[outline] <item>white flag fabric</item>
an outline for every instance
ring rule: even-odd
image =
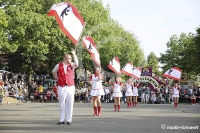
[[[132,74],[133,78],[134,78],[138,80],[140,79],[142,69],[141,71],[141,69],[137,67],[133,67]]]
[[[83,37],[82,43],[85,48],[87,49],[90,54],[91,57],[98,66],[102,66],[100,64],[100,58],[99,53],[93,40],[90,36],[85,36],[87,37]]]
[[[132,74],[133,66],[131,62],[127,63],[122,69],[121,72],[127,75],[132,77],[133,75]]]
[[[118,58],[119,57],[117,57],[113,58],[109,63],[108,66],[111,70],[117,74],[120,74],[120,62]]]
[[[48,13],[48,16],[55,16],[56,20],[59,25],[59,26],[63,33],[67,35],[72,41],[75,45],[76,45],[78,41],[82,31],[84,27],[84,21],[82,17],[78,11],[71,3],[67,2],[60,2],[62,3],[55,4],[52,6]]]
[[[181,76],[182,70],[181,70],[178,68],[174,67],[166,71],[163,75],[163,76],[176,80],[180,80]]]

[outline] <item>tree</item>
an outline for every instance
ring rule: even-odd
[[[69,38],[66,37],[61,31],[54,17],[47,17],[47,13],[53,4],[57,3],[62,1],[52,0],[45,1],[43,0],[2,0],[1,6],[3,5],[6,14],[6,18],[8,21],[8,26],[6,29],[8,37],[9,35],[8,45],[2,45],[2,50],[7,53],[11,53],[10,58],[9,67],[17,72],[25,72],[31,74],[37,69],[41,72],[41,68],[48,71],[50,74],[54,66],[60,61],[62,61],[62,55],[65,53],[69,53],[74,46]],[[111,19],[110,14],[109,5],[105,9],[101,0],[85,0],[80,2],[80,0],[69,0],[79,11],[82,16],[87,23],[84,31],[82,36],[90,35],[94,40],[97,45],[100,55],[102,67],[105,70],[110,71],[107,66],[109,62],[114,56],[118,56],[121,61],[121,65],[125,65],[126,63],[131,61],[135,65],[139,65],[139,59],[144,59],[143,54],[138,54],[142,51],[139,46],[139,43],[134,35],[124,30],[124,28],[117,22]],[[92,70],[94,66],[90,57],[87,51],[83,48],[82,44],[78,44],[77,51],[80,62],[80,66],[81,64],[85,70]],[[17,60],[18,65],[14,65]],[[122,41],[117,40],[117,38],[121,39]]]
[[[5,12],[1,7],[0,10],[0,51],[2,49],[2,45],[7,45],[8,41],[8,38],[6,29],[8,26],[8,21],[7,21]]]
[[[149,53],[151,54],[147,56],[147,65],[148,67],[152,67],[152,71],[157,74],[160,75],[161,74],[158,68],[159,68],[158,62],[159,64],[158,59],[154,53],[152,52]]]
[[[200,73],[200,63],[198,54],[199,56],[200,54],[199,49],[200,37],[199,35],[200,31],[198,27],[197,30],[197,34],[190,33],[188,34],[182,33],[179,38],[175,35],[172,36],[167,44],[167,48],[168,48],[165,54],[161,54],[161,56],[159,59],[160,63],[165,65],[161,68],[165,71],[170,68],[174,66],[178,67],[179,68],[184,72],[188,73],[190,76],[191,78],[192,74],[194,76],[199,73]]]
[[[47,58],[47,54],[49,53],[49,46],[51,49],[53,44],[55,51],[59,51],[59,53],[63,53],[60,51],[67,51],[62,49],[65,47],[64,41],[59,41],[63,38],[67,38],[59,31],[57,24],[52,20],[54,19],[46,15],[49,9],[47,9],[46,5],[53,5],[54,1],[52,0],[47,3],[43,1],[21,0],[17,1],[9,0],[3,0],[2,4],[4,5],[4,9],[6,13],[9,24],[7,28],[9,39],[8,45],[2,45],[2,50],[7,53],[13,53],[10,57],[10,61],[16,59],[12,56],[22,59],[16,61],[20,64],[17,66],[13,64],[17,62],[10,62],[9,65],[12,69],[16,68],[16,72],[25,72],[29,74],[33,73],[36,67],[40,66]]]

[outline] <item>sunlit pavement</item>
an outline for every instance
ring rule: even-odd
[[[19,104],[10,104],[0,105],[0,133],[65,133],[106,133],[159,133],[163,132],[182,133],[200,133],[200,105],[179,104],[179,108],[174,108],[172,104],[139,104],[138,107],[130,108],[126,108],[125,104],[121,105],[121,112],[113,112],[113,104],[102,103],[102,107],[103,105],[101,116],[93,116],[93,109],[91,103],[74,103],[74,111],[72,125],[62,124],[64,125],[58,125],[57,123],[59,119],[58,103],[21,103]]]

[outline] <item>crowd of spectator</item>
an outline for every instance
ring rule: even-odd
[[[33,78],[32,82],[26,83],[25,80],[25,76],[22,74],[14,74],[11,72],[0,72],[0,104],[2,101],[3,97],[12,97],[18,99],[16,100],[35,102],[33,101],[42,102],[58,102],[58,93],[56,84],[53,84],[49,83],[45,89],[44,89],[42,81],[43,80],[47,77],[42,76],[37,80]],[[149,87],[148,86],[145,86],[138,88],[139,95],[138,97],[138,101],[145,103],[156,104],[173,103],[172,92],[173,92],[172,87],[168,88],[166,87],[160,88],[158,92],[151,91]],[[75,94],[75,101],[90,103],[92,98],[90,94],[91,89],[89,84],[84,83],[83,85],[78,85],[80,86],[76,87]],[[193,101],[193,99],[197,99],[197,102],[199,102],[200,96],[200,87],[196,86],[191,86],[188,88],[184,88],[184,86],[181,86],[180,90],[179,99],[185,98],[188,99],[192,99],[189,101]],[[101,98],[101,102],[106,103],[113,103],[113,90],[112,85],[106,85],[108,86],[104,86],[104,90],[105,94]],[[121,98],[121,102],[126,103],[126,99],[125,95],[126,91],[125,87],[122,87],[121,89],[123,97]]]
[[[138,88],[139,92],[138,101],[142,102],[143,103],[157,104],[172,103],[173,105],[173,96],[172,98],[173,92],[172,87],[160,88],[157,92],[151,91],[149,87],[148,86],[145,86]],[[188,88],[183,88],[183,86],[181,86],[179,96],[180,98],[178,99],[184,99],[179,101],[182,102],[187,101],[191,101],[192,103],[192,99],[197,99],[197,102],[199,102],[200,96],[200,87],[196,86],[191,86]],[[90,86],[84,86],[80,88],[77,88],[75,94],[75,99],[76,101],[87,102],[91,102],[90,90]],[[109,86],[104,86],[104,91],[105,93],[106,94],[101,97],[101,101],[105,103],[112,103],[113,101],[113,92],[112,85]],[[126,101],[126,99],[125,95],[126,91],[125,88],[121,88],[121,90],[123,97],[121,98],[121,102],[125,103]],[[185,98],[186,100],[184,100]],[[195,104],[194,102],[193,104]]]
[[[27,84],[25,80],[25,75],[23,74],[15,74],[11,72],[0,72],[0,104],[2,101],[3,97],[12,97],[20,101],[26,101],[35,102],[33,101],[43,102],[52,101],[50,102],[57,101],[55,102],[59,101],[57,99],[58,96],[57,91],[57,87],[55,83],[54,85],[48,84],[48,85],[47,89],[44,89],[42,84],[42,80],[44,80],[44,77],[42,77],[38,80],[37,81],[34,77],[33,80],[29,83]]]

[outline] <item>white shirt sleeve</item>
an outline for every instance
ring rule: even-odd
[[[58,64],[54,67],[53,72],[58,72],[59,66]]]
[[[77,65],[76,67],[75,63],[72,62],[71,65],[73,69],[77,68]]]

